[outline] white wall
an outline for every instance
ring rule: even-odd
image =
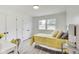
[[[33,33],[33,34],[40,33],[52,33],[54,31],[52,30],[39,30],[38,27],[38,21],[41,19],[47,19],[51,18],[52,19],[56,19],[56,30],[61,30],[59,31],[63,30],[61,31],[66,31],[66,12],[62,12],[60,13],[48,15],[40,16],[33,17],[33,21],[32,19],[33,25],[32,23],[33,27],[33,31],[32,29]]]
[[[0,14],[0,32],[5,32],[5,16],[6,15]]]
[[[16,38],[16,16],[12,15],[14,16],[11,15],[7,15],[9,16],[6,16],[6,24],[5,28],[6,26],[5,33],[6,31],[10,33],[7,34],[7,38],[5,39],[9,40],[15,38]]]
[[[79,7],[71,7],[67,8],[67,25],[70,24],[79,24]]]
[[[23,15],[15,13],[11,14],[13,13],[0,13],[0,32],[3,32],[1,33],[6,32],[10,32],[5,36],[7,37],[3,39],[5,39],[10,40],[14,38],[21,38],[23,40],[28,39],[31,35],[31,30],[32,24],[31,26],[32,21],[31,20],[31,16],[27,15]],[[16,26],[17,26],[17,32],[16,30]],[[17,22],[16,20],[17,17]],[[17,24],[17,25],[16,25],[16,24]]]

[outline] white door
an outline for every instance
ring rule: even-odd
[[[24,16],[26,17],[23,17],[23,40],[29,39],[31,36],[32,31],[31,33],[32,29],[31,31],[32,25],[32,23],[31,18],[27,16],[28,17]]]
[[[7,16],[6,24],[7,24],[5,28],[6,28],[6,32],[8,32],[7,37],[6,39],[9,40],[17,38],[21,39],[22,41],[27,39],[31,37],[31,32],[32,24],[31,26],[32,21],[31,21],[30,17],[26,17],[18,16],[19,17],[13,16]]]
[[[6,31],[8,32],[7,36],[7,40],[11,40],[16,38],[16,16],[7,16],[7,22],[6,20],[7,24],[6,27],[7,25],[7,30]]]
[[[23,39],[23,20],[21,16],[18,16],[16,22],[16,27],[17,31],[16,32],[17,38],[21,39],[22,41]]]

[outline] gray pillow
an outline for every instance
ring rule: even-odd
[[[64,33],[61,38],[64,39],[68,39],[68,33]]]

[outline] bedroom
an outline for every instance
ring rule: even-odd
[[[52,51],[48,51],[52,48],[48,49],[48,50],[41,47],[36,46],[36,48],[33,48],[33,46],[31,46],[29,41],[31,40],[32,36],[36,35],[34,34],[39,34],[41,33],[46,35],[49,36],[49,34],[52,35],[53,31],[57,30],[60,31],[67,32],[68,30],[69,23],[70,24],[78,24],[79,22],[78,23],[79,14],[78,12],[79,8],[78,8],[79,6],[72,6],[58,5],[8,5],[10,6],[6,5],[0,5],[0,33],[4,33],[5,34],[4,37],[3,36],[0,40],[5,40],[9,41],[13,43],[15,43],[16,40],[14,39],[20,39],[21,43],[20,42],[20,47],[18,49],[18,53],[23,54],[21,53],[26,54],[49,54],[47,53]],[[53,51],[54,54],[59,53],[63,53],[61,52]],[[39,7],[37,9],[33,9],[34,6],[35,6]],[[61,45],[62,44],[58,41],[59,42],[55,41],[58,43]],[[63,51],[63,49],[59,49],[61,50],[57,50],[59,51]],[[42,51],[41,49],[45,50],[47,51]],[[51,45],[50,42],[49,44]],[[1,44],[0,47],[1,49]],[[56,50],[58,49],[53,49]],[[58,44],[57,45],[58,48]],[[60,48],[62,48],[61,46]],[[4,53],[6,53],[5,51]],[[48,40],[47,41],[48,43]],[[7,49],[7,46],[6,47]],[[40,49],[37,49],[38,48]]]

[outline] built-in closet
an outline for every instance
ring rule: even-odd
[[[13,39],[20,38],[22,41],[27,39],[31,37],[31,30],[32,28],[31,29],[32,25],[31,17],[29,16],[22,16],[8,15],[0,14],[0,32],[3,33],[7,33],[5,37],[1,39],[5,40],[9,40]]]

